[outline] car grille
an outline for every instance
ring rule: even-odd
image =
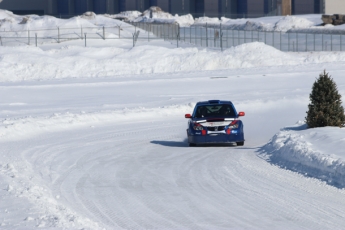
[[[225,126],[217,126],[219,127],[215,126],[217,127],[208,127],[206,128],[210,131],[223,131],[225,128]]]

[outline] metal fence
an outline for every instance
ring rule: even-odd
[[[274,47],[279,50],[287,52],[329,51],[341,51],[345,50],[345,31],[339,30],[328,31],[316,30],[309,32],[289,31],[285,32],[248,30],[236,30],[225,28],[221,24],[217,26],[209,26],[206,24],[202,26],[182,27],[173,24],[164,26],[152,24],[146,24],[140,23],[134,25],[152,33],[156,36],[164,39],[174,41],[178,44],[185,43],[201,47],[204,47],[220,49],[225,49],[246,43],[255,42],[261,42]]]
[[[84,41],[79,44],[85,44],[84,39],[92,40],[119,39],[132,39],[129,33],[123,32],[126,27],[118,26],[113,26],[109,27],[101,26],[96,26],[94,27],[61,27],[42,29],[33,29],[27,28],[23,30],[0,30],[0,45],[5,46],[30,45],[34,45],[38,46],[43,44],[56,43],[60,43],[68,41]],[[132,29],[132,26],[127,27]]]
[[[192,46],[205,47],[222,50],[245,43],[256,42],[262,42],[282,51],[291,52],[326,51],[343,51],[345,48],[345,31],[335,31],[332,33],[323,33],[320,31],[307,32],[291,31],[286,32],[264,31],[235,30],[224,27],[224,25],[210,26],[206,24],[204,25],[188,27],[181,27],[177,24],[132,23],[132,25],[126,25],[85,27],[73,28],[59,27],[47,29],[33,30],[27,28],[23,30],[9,31],[0,30],[0,45],[4,46],[25,45],[40,45],[50,43],[59,43],[67,41],[76,41],[74,45],[78,44],[87,46],[89,41],[102,40],[129,39],[133,41],[133,46],[141,42],[149,42],[153,40],[167,40],[179,46]]]

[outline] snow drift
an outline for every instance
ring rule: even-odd
[[[306,125],[300,122],[294,126],[284,128],[271,139],[262,149],[261,157],[262,155],[270,162],[284,168],[301,173],[307,176],[314,177],[322,180],[331,185],[341,188],[345,188],[345,128],[330,127],[306,129]]]

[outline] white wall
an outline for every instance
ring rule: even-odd
[[[345,0],[325,0],[325,14],[345,14]]]

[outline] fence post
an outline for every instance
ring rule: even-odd
[[[246,30],[242,31],[244,32],[244,45],[246,42]]]
[[[238,29],[238,44],[236,45],[240,45],[240,33]]]
[[[190,45],[191,43],[191,39],[192,35],[191,31],[191,27],[189,27],[190,33]]]
[[[288,52],[290,52],[290,33],[288,31]]]
[[[308,34],[306,32],[306,50],[305,50],[307,53],[308,49],[308,45],[307,47],[308,41],[308,37],[307,36]]]
[[[105,27],[103,25],[103,40],[105,40]]]
[[[37,33],[35,33],[35,42],[37,48]]]
[[[333,51],[333,35],[331,33],[331,51]]]
[[[206,47],[208,47],[208,26],[206,22]]]
[[[280,31],[280,36],[279,40],[280,46],[280,51],[282,51],[282,31]]]
[[[316,41],[315,36],[315,32],[313,35],[314,40],[314,44],[313,47],[314,51],[316,51],[315,48],[315,41],[316,43],[315,39]]]
[[[30,30],[28,28],[28,45],[30,45]]]
[[[324,34],[322,32],[322,51],[324,51]]]
[[[202,33],[202,27],[200,27],[200,34],[201,44],[201,48],[202,46],[202,36],[203,38]]]
[[[223,34],[222,27],[222,23],[218,23],[220,24],[219,27],[219,34],[220,42],[219,40],[220,45],[219,43],[220,47],[220,48],[223,52],[223,43],[222,45],[223,41]]]
[[[0,35],[0,38],[1,46],[3,46],[2,39]]]
[[[86,33],[83,35],[85,36],[84,41],[85,39],[85,48],[87,45]]]
[[[340,51],[342,51],[342,45],[343,41],[342,43],[343,37],[343,35],[340,35]],[[1,40],[1,36],[0,38]]]
[[[177,38],[176,36],[177,44],[177,49],[179,46],[179,33],[177,33]]]
[[[60,43],[60,31],[58,26],[58,43]]]
[[[167,33],[168,31],[167,37],[168,41],[170,38],[170,24],[168,24],[168,29]]]
[[[257,41],[260,42],[260,32],[261,31],[257,30]]]
[[[223,39],[222,25],[220,22],[220,41],[221,51],[223,51],[223,43],[222,45]]]
[[[298,53],[298,32],[296,32],[296,50]]]
[[[273,45],[274,48],[275,40],[275,34],[274,33],[276,32],[272,31]]]
[[[230,30],[232,31],[232,46],[234,46],[234,30]]]

